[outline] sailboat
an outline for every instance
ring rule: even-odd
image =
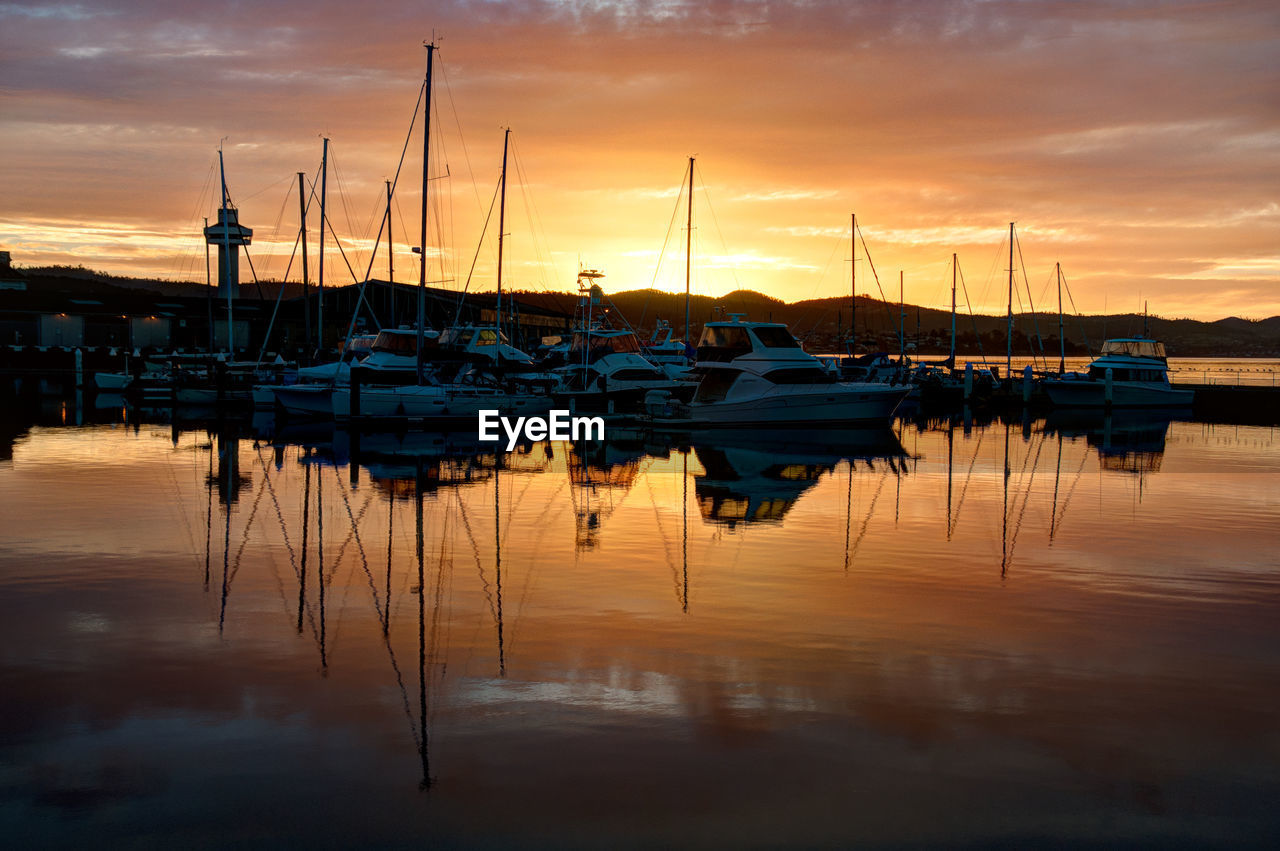
[[[358,385],[355,374],[351,385],[335,388],[332,399],[333,416],[337,420],[360,419],[403,420],[439,424],[475,419],[480,410],[495,410],[506,416],[525,416],[544,413],[552,406],[552,396],[523,387],[517,378],[503,375],[501,354],[492,364],[496,370],[474,361],[462,361],[452,375],[445,376],[427,368],[425,336],[424,295],[419,295],[418,310],[416,383]],[[510,131],[507,127],[504,138],[500,191],[496,312],[491,343],[501,345],[503,244],[505,225],[506,184]],[[428,187],[429,143],[424,140],[422,229],[425,243]],[[431,103],[431,57],[436,47],[428,44],[428,58],[425,107],[429,116]],[[424,250],[420,267],[420,294],[425,293],[426,275]],[[521,358],[516,365],[522,368],[528,364]],[[429,119],[424,126],[424,132],[429,133]]]

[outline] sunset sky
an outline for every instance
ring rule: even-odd
[[[0,244],[19,266],[70,263],[110,272],[203,281],[201,225],[219,203],[210,181],[223,138],[230,191],[254,237],[253,259],[260,277],[283,276],[299,223],[296,172],[318,173],[322,135],[330,137],[329,216],[361,277],[425,71],[424,39],[437,38],[432,188],[438,199],[429,247],[443,247],[443,264],[430,277],[460,288],[468,273],[500,169],[503,128],[511,126],[515,154],[509,172],[505,285],[568,291],[579,263],[605,271],[607,289],[684,288],[684,211],[676,206],[689,155],[695,156],[693,291],[714,296],[743,286],[790,300],[849,293],[849,216],[855,212],[885,290],[896,299],[898,271],[904,271],[907,302],[947,306],[950,254],[957,251],[973,309],[1003,312],[1008,223],[1015,220],[1035,307],[1054,308],[1053,267],[1059,261],[1082,312],[1150,310],[1166,316],[1262,318],[1280,313],[1280,10],[1274,2],[1175,3],[1065,2],[610,2],[606,0],[222,4],[167,2],[34,4],[0,3]],[[400,179],[394,228],[397,280],[414,280],[422,145],[417,124]],[[495,223],[480,253],[470,288],[493,289]],[[330,283],[351,282],[343,259],[333,252],[325,262]],[[859,260],[859,292],[878,295],[866,260]],[[312,276],[318,215],[311,213]],[[372,268],[386,277],[385,248]]]

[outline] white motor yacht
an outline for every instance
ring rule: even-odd
[[[1089,365],[1087,373],[1068,373],[1059,378],[1044,381],[1043,388],[1056,407],[1157,407],[1174,408],[1191,406],[1194,399],[1194,390],[1173,387],[1169,381],[1167,359],[1163,343],[1143,337],[1108,339],[1103,345],[1101,355]]]
[[[633,330],[593,328],[588,331],[576,331],[564,365],[552,371],[558,382],[555,392],[557,397],[585,404],[640,402],[648,391],[659,390],[673,392],[683,386],[641,355],[641,347]]]
[[[707,323],[699,343],[694,371],[701,378],[690,402],[683,403],[651,393],[645,405],[656,425],[770,425],[869,422],[886,422],[910,390],[907,386],[865,382],[847,382],[836,379],[817,358],[805,352],[783,324],[744,321],[741,314],[730,314],[730,320]]]
[[[672,339],[673,330],[668,321],[659,319],[650,340],[644,343],[642,351],[645,358],[662,370],[671,378],[677,379],[687,376],[689,369],[689,355],[684,342]]]

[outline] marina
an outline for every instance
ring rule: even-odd
[[[0,118],[0,712],[0,835],[8,848],[772,849],[777,848],[1280,848],[1280,284],[1275,3],[1111,2],[544,2],[305,4],[0,4],[5,70]]]

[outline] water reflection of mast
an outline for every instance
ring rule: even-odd
[[[947,528],[947,540],[951,541],[952,529],[952,505],[953,483],[953,454],[954,432],[954,419],[948,419],[947,442],[948,454],[947,469],[947,513],[948,517]],[[952,356],[954,357],[954,339]]]
[[[1057,510],[1062,456],[1062,433],[1058,430],[1057,439],[1057,456],[1051,514],[1051,520],[1049,534],[1049,539],[1052,544],[1056,533]]]
[[[498,650],[499,658],[499,677],[505,677],[505,665],[503,623],[501,559],[501,539],[500,532],[501,528],[500,505],[500,471],[502,464],[502,457],[495,457],[494,479],[495,539],[496,609]]]
[[[1004,427],[1005,432],[1004,451],[1003,476],[1002,534],[1002,550],[1001,573],[1002,577],[1006,574],[1008,565],[1008,487],[1010,475],[1009,452],[1009,423],[1005,420]]]
[[[687,499],[688,477],[688,457],[689,449],[685,448],[683,455],[682,490],[682,609],[684,613],[688,613],[689,598],[688,589],[688,515],[687,510],[688,504]]]
[[[426,636],[424,554],[424,521],[423,517],[424,497],[424,480],[422,458],[417,459],[417,480],[415,490],[416,528],[416,552],[418,587],[419,653],[419,751],[422,767],[421,789],[429,788],[430,782],[428,751],[426,670]]]
[[[389,636],[389,627],[393,539],[394,495],[389,495],[388,500],[388,524],[387,547],[387,560],[385,578],[385,585],[383,621],[383,637]]]
[[[209,445],[209,469],[206,481],[207,499],[206,526],[206,555],[203,587],[205,592],[209,591],[211,557],[211,530],[214,481],[213,469],[214,447],[211,439]]]
[[[326,624],[324,563],[323,550],[323,505],[322,501],[323,483],[323,477],[318,477],[316,493],[317,557],[319,621],[319,642],[322,672],[327,677]]]
[[[234,499],[238,490],[238,440],[229,438],[220,430],[218,437],[221,488],[225,511],[224,538],[224,552],[219,620],[219,635],[223,633],[229,589],[229,556],[230,522]]]
[[[1004,525],[1005,532],[1002,536],[1002,577],[1006,575],[1012,556],[1034,484],[1034,478],[1038,468],[1039,460],[1047,435],[1042,435],[1033,457],[1029,448],[1024,456],[1020,480],[1025,476],[1026,486],[1011,534],[1008,527],[1008,481],[1011,473],[1008,458],[1009,426],[1006,422],[1005,473],[1005,488]],[[1030,470],[1028,474],[1028,464],[1030,464]]]
[[[894,519],[895,530],[898,526],[900,517],[901,473],[896,467],[894,469],[896,481],[895,504],[895,521]],[[900,420],[897,436],[899,443],[901,442],[903,426]],[[889,465],[893,466],[893,461],[891,460]]]
[[[851,504],[852,500],[852,490],[854,467],[854,459],[850,458],[848,462],[848,484],[846,504],[846,528],[844,562],[844,570],[847,575],[850,565]]]
[[[298,635],[302,633],[306,593],[307,560],[308,548],[309,517],[311,465],[304,462],[304,481],[303,526],[301,542],[301,552],[299,578],[299,592],[296,628]]]

